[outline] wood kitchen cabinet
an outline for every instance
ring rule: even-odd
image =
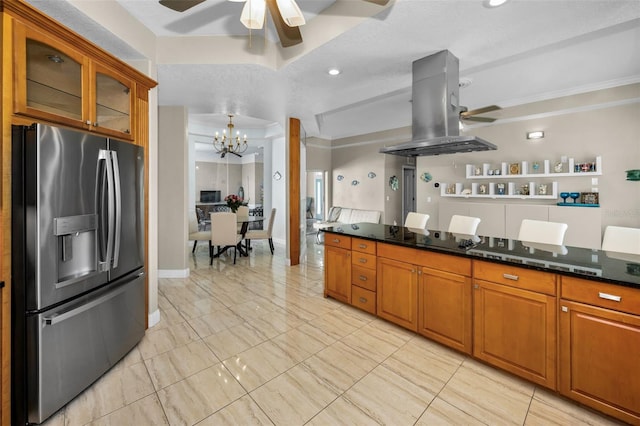
[[[471,260],[449,256],[426,254],[426,258],[434,267],[422,267],[418,285],[418,333],[450,347],[469,354],[472,354],[472,294],[471,271]]]
[[[351,303],[351,237],[332,234],[325,235],[325,279],[324,296],[329,296],[346,303]]]
[[[352,254],[351,259],[352,263],[351,274],[351,302],[353,306],[375,315],[376,311],[377,271],[376,242],[357,238],[352,238]]]
[[[584,280],[570,277],[561,277],[560,321],[560,367],[559,390],[563,395],[632,424],[640,424],[640,294],[637,289]]]
[[[418,317],[418,279],[419,267],[414,264],[396,260],[398,258],[412,258],[404,256],[403,250],[410,250],[413,254],[413,250],[386,244],[378,244],[377,273],[377,315],[380,317],[413,331],[417,331]]]
[[[478,261],[474,261],[473,298],[474,302],[473,325],[473,355],[478,358],[533,382],[554,390],[557,388],[556,379],[557,312],[556,307],[556,278],[555,274],[501,264]]]
[[[76,48],[53,35],[42,31],[27,23],[16,21],[14,25],[15,90],[14,113],[100,133],[126,140],[133,140],[132,124],[135,96],[135,82],[112,67],[102,64],[99,60],[88,57]]]

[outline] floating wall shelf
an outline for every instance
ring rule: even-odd
[[[511,163],[501,162],[498,166],[492,167],[492,164],[486,163],[480,165],[466,164],[466,179],[507,179],[528,178],[561,177],[594,176],[602,175],[602,160],[601,156],[597,156],[594,161],[576,163],[573,158],[569,158],[566,163],[562,163],[563,167],[563,172],[553,172],[550,160],[545,160],[537,162],[540,166],[538,171],[533,169],[533,163],[525,161]],[[587,164],[592,166],[593,171],[575,171],[576,167],[581,164]],[[513,165],[517,166],[519,173],[510,173]],[[496,170],[500,170],[500,174],[490,174]]]

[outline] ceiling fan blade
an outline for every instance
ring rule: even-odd
[[[386,4],[390,1],[388,0],[364,0],[381,6],[387,5]]]
[[[488,106],[469,111],[466,111],[461,114],[464,116],[471,116],[478,115],[497,110],[501,109],[502,108],[496,105],[491,105],[489,106]]]
[[[281,43],[283,47],[290,47],[302,43],[302,38],[301,33],[298,27],[289,27],[283,19],[277,6],[276,0],[266,0],[266,3],[271,15]]]
[[[183,12],[205,1],[206,0],[159,0],[160,4],[173,10],[179,12]]]
[[[483,122],[487,122],[488,123],[496,121],[496,119],[495,118],[485,117],[465,116],[461,116],[461,118],[465,121]]]

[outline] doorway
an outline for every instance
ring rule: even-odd
[[[402,222],[403,224],[409,212],[416,212],[416,176],[415,167],[403,165],[402,168],[403,195],[402,204]]]
[[[313,207],[313,214],[312,218],[322,220],[324,215],[324,177],[323,173],[316,173],[314,180],[314,194],[315,204]]]
[[[322,221],[325,216],[326,190],[326,173],[323,171],[315,171],[307,171],[307,179],[306,187],[307,191],[306,204],[306,212],[307,234],[317,232],[313,227],[314,222]]]

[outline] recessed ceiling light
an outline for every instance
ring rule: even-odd
[[[532,132],[527,132],[526,137],[528,139],[539,139],[544,138],[544,132],[542,131],[530,131]]]
[[[498,7],[506,3],[509,0],[484,0],[483,4],[485,7],[492,8]]]
[[[331,68],[327,71],[329,75],[335,76],[340,74],[342,72],[339,69],[335,68]]]

